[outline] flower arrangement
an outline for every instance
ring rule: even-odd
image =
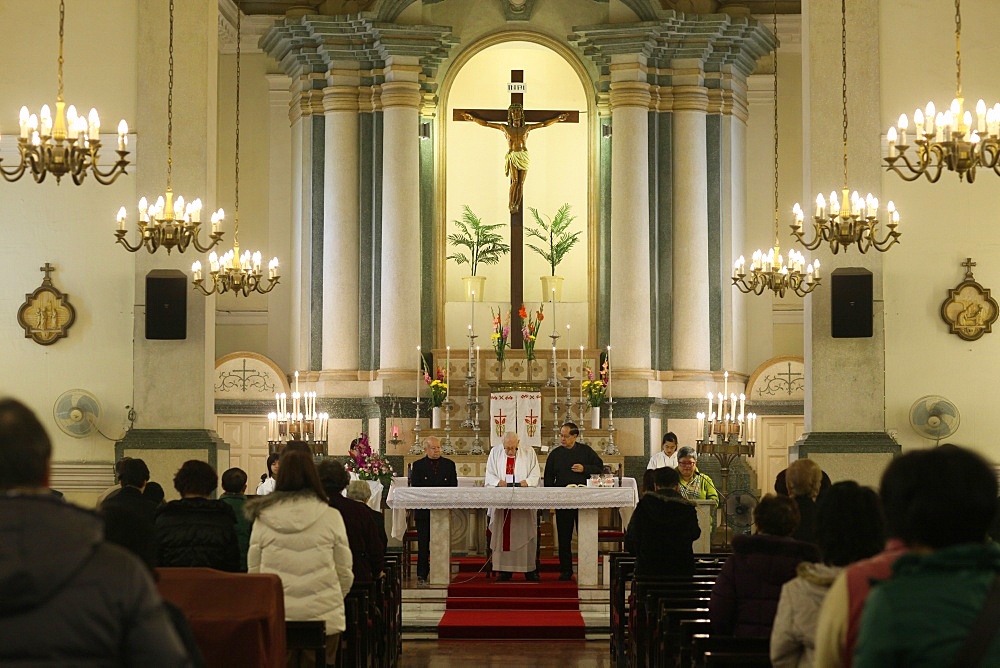
[[[357,454],[346,465],[347,470],[356,474],[360,480],[378,480],[386,489],[390,486],[394,473],[392,466],[382,455],[372,452],[367,435],[362,433],[358,439]]]
[[[588,379],[582,381],[581,386],[582,391],[592,407],[599,407],[604,401],[607,394],[608,386],[608,365],[605,361],[600,373],[600,377],[596,379],[593,371],[587,363],[583,366]]]
[[[511,314],[509,309],[504,317],[500,308],[494,313],[491,307],[494,330],[491,335],[491,341],[495,351],[498,362],[503,363],[505,358],[505,351],[509,346],[510,326]]]
[[[543,302],[535,313],[535,317],[531,318],[524,304],[522,304],[518,314],[521,321],[521,328],[524,344],[524,348],[526,355],[526,359],[530,361],[535,359],[534,350],[535,344],[541,321],[544,319],[544,304]]]
[[[437,367],[433,379],[429,371],[425,360],[424,363],[424,380],[430,389],[430,401],[432,407],[441,407],[448,394],[448,386],[445,380],[445,375],[441,367]]]

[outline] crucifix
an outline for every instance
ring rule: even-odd
[[[511,238],[510,301],[512,312],[516,312],[524,302],[523,297],[523,188],[529,164],[526,142],[528,133],[533,129],[545,127],[560,122],[579,123],[578,111],[542,110],[523,110],[524,76],[523,70],[511,70],[511,82],[508,86],[511,104],[508,109],[454,109],[453,121],[471,121],[503,132],[508,142],[508,151],[505,158],[505,171],[510,177],[509,205]],[[510,349],[523,349],[523,336],[520,327],[511,326]]]

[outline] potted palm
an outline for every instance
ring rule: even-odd
[[[496,265],[502,257],[510,251],[509,245],[504,243],[502,235],[496,231],[505,226],[501,224],[485,224],[471,209],[468,205],[463,205],[462,217],[454,222],[459,230],[448,235],[449,242],[461,249],[446,257],[460,265],[470,264],[470,275],[463,278],[466,300],[483,301],[485,277],[476,275],[480,265]]]
[[[570,215],[570,203],[565,203],[558,210],[554,217],[542,216],[535,207],[529,209],[538,226],[526,229],[527,237],[539,239],[545,245],[539,246],[530,243],[526,244],[548,263],[551,271],[550,275],[541,277],[543,301],[547,301],[551,297],[560,301],[563,277],[556,275],[556,269],[579,239],[581,231],[570,233],[567,229],[577,216]]]

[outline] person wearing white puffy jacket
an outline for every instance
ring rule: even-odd
[[[253,573],[273,573],[279,575],[283,583],[286,619],[293,621],[324,620],[326,627],[326,664],[334,665],[341,634],[345,629],[344,598],[353,584],[352,560],[345,525],[340,512],[329,506],[310,453],[302,449],[287,446],[282,455],[274,493],[247,502],[246,515],[253,523],[248,555],[248,572]]]

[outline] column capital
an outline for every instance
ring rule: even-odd
[[[335,112],[339,111],[356,112],[359,110],[358,86],[331,86],[323,89],[323,112]]]
[[[420,85],[414,82],[404,81],[387,81],[382,84],[380,97],[382,109],[405,107],[416,109],[420,108],[421,98]]]
[[[674,86],[672,90],[673,101],[672,106],[672,111],[694,111],[707,112],[709,105],[709,99],[708,90],[702,86]]]
[[[323,113],[323,99],[324,95],[322,90],[305,90],[293,92],[289,110],[289,120],[293,124],[301,118]]]
[[[651,101],[651,96],[649,84],[637,81],[622,81],[618,82],[612,82],[610,89],[609,101],[612,112],[617,108],[626,107],[640,107],[644,109],[648,109]]]

